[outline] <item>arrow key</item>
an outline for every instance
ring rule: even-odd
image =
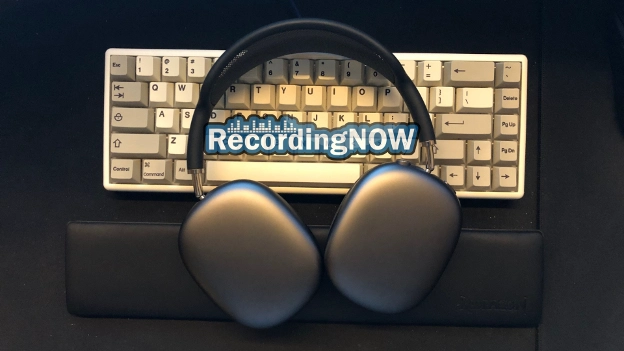
[[[447,166],[443,165],[441,168],[441,179],[446,182],[455,189],[464,189],[465,174],[463,166]]]
[[[491,183],[491,174],[490,167],[486,166],[468,166],[467,169],[467,190],[489,190]]]
[[[497,191],[514,191],[517,186],[517,167],[493,167],[493,177],[492,190]]]
[[[469,140],[467,143],[467,163],[471,165],[485,165],[490,164],[492,152],[491,151],[491,142],[487,140]]]

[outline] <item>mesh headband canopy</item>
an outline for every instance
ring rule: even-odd
[[[205,79],[193,117],[189,134],[187,164],[188,170],[203,169],[204,128],[214,107],[229,87],[241,76],[258,65],[274,58],[290,54],[306,52],[319,52],[335,54],[353,59],[375,69],[394,84],[404,100],[415,122],[419,125],[420,141],[435,141],[433,130],[426,107],[420,95],[395,56],[376,41],[365,34],[351,27],[332,21],[313,19],[299,19],[280,22],[264,27],[244,37],[223,53],[213,66]]]

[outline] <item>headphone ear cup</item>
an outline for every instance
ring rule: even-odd
[[[438,280],[450,258],[458,239],[461,226],[461,208],[453,190],[440,180],[417,167],[392,163],[388,163],[375,168],[363,176],[354,186],[344,199],[331,227],[325,255],[326,266],[330,277],[337,289],[357,304],[377,312],[394,313],[404,311],[414,306],[427,296]]]
[[[321,258],[311,233],[287,203],[277,194],[262,184],[245,180],[229,182],[211,192],[191,210],[181,227],[179,238],[180,253],[187,268],[201,288],[225,311],[242,324],[256,328],[271,327],[288,319],[304,305],[315,291],[319,282]]]

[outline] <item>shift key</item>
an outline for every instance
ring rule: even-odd
[[[131,158],[164,158],[166,155],[166,134],[134,134],[112,133],[110,139],[110,151],[112,156],[126,157]]]
[[[453,61],[449,62],[444,62],[444,86],[467,87],[492,87],[494,84],[494,80],[495,66],[494,62],[462,61]]]

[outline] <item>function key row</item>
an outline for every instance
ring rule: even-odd
[[[252,84],[257,83],[309,85],[343,85],[352,86],[365,84],[376,86],[387,86],[391,83],[378,72],[354,60],[273,59],[253,69],[240,77],[239,82]],[[400,60],[408,76],[419,86],[491,87],[518,87],[521,79],[521,62],[451,61],[422,61]],[[110,73],[113,81],[139,81],[188,82],[201,83],[217,58],[166,56],[162,57],[148,56],[131,56],[113,55],[110,59]]]

